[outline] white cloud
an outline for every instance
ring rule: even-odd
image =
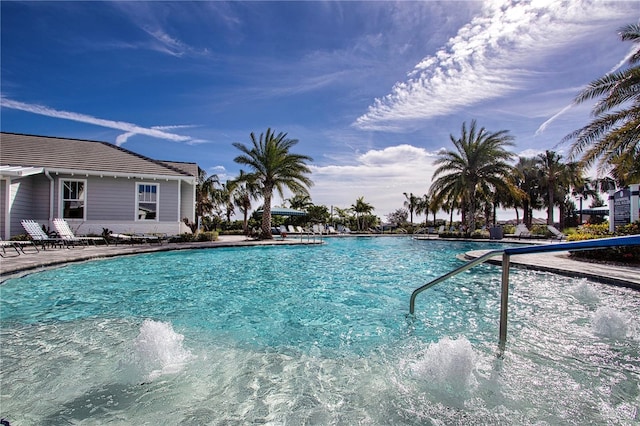
[[[168,140],[176,142],[193,142],[194,140],[190,137],[167,132],[156,128],[146,128],[130,123],[103,119],[79,113],[56,110],[45,106],[34,104],[29,104],[12,100],[2,96],[0,104],[1,107],[19,110],[35,114],[56,118],[86,123],[108,128],[125,131],[125,134],[118,136],[116,143],[118,146],[124,143],[130,137],[136,134],[144,135],[156,138]]]
[[[405,199],[403,192],[411,192],[418,196],[427,193],[435,167],[433,165],[436,155],[423,149],[409,145],[397,145],[378,150],[370,150],[356,157],[354,165],[344,165],[311,166],[312,176],[315,185],[309,189],[314,204],[347,208],[354,204],[358,197],[363,196],[365,201],[375,207],[374,214],[385,220],[386,215],[402,207]]]
[[[542,60],[592,31],[597,24],[605,23],[611,18],[624,16],[625,11],[614,3],[607,3],[588,0],[577,0],[570,2],[542,1],[485,1],[482,13],[460,29],[455,37],[451,38],[445,46],[434,54],[423,59],[408,75],[408,80],[396,83],[390,94],[375,100],[366,113],[357,119],[353,125],[361,129],[396,131],[409,125],[412,120],[426,119],[450,114],[483,101],[500,98],[524,88],[528,77]]]

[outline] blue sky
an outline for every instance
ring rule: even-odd
[[[632,46],[619,40],[617,29],[640,19],[640,2],[634,1],[553,1],[333,2],[1,2],[1,131],[107,141],[155,159],[196,162],[210,174],[216,173],[224,180],[237,176],[240,167],[232,160],[240,153],[231,143],[250,144],[249,133],[263,133],[269,127],[299,141],[293,151],[314,157],[311,194],[314,203],[347,208],[361,195],[381,218],[403,206],[403,192],[427,193],[438,150],[451,147],[449,135],[459,136],[462,123],[475,119],[490,131],[507,130],[515,137],[517,155],[532,155],[550,148],[566,154],[567,146],[558,145],[563,136],[589,122],[590,104],[569,107],[577,93],[589,82],[622,65]]]

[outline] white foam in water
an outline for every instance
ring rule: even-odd
[[[430,344],[422,354],[421,358],[410,365],[411,371],[426,383],[428,387],[449,393],[459,395],[465,394],[472,390],[477,384],[474,376],[476,356],[470,342],[465,338],[452,340],[446,336],[438,342]]]
[[[622,339],[626,338],[629,331],[629,322],[623,313],[608,307],[602,307],[597,309],[592,320],[592,325],[595,333],[602,336],[614,339]]]
[[[172,325],[169,323],[150,320],[145,320],[141,326],[139,335],[135,338],[134,345],[133,362],[134,366],[143,376],[145,380],[152,380],[165,374],[170,374],[179,372],[189,360],[193,357],[190,351],[183,347],[184,336],[174,331]]]
[[[581,283],[572,288],[571,293],[577,300],[583,303],[588,304],[596,304],[599,300],[599,296],[596,290],[585,281],[584,279]]]

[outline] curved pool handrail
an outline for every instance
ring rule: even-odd
[[[497,250],[493,250],[479,257],[468,262],[444,275],[437,278],[418,288],[413,291],[410,300],[410,314],[414,315],[415,304],[415,300],[418,294],[425,290],[426,290],[435,285],[471,268],[476,265],[484,262],[489,259],[498,255],[503,254],[504,249]]]
[[[504,350],[506,342],[508,294],[509,280],[509,261],[511,255],[542,253],[562,251],[577,251],[593,249],[601,249],[613,247],[640,245],[640,235],[632,235],[628,236],[615,237],[582,241],[508,248],[504,249],[492,250],[477,258],[468,262],[444,275],[435,279],[428,283],[414,290],[411,295],[410,302],[410,315],[413,316],[415,308],[415,300],[418,294],[445,280],[465,271],[498,255],[502,254],[502,274],[501,297],[500,326],[499,334],[500,350]]]

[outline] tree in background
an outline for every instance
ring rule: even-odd
[[[351,207],[356,216],[356,222],[358,230],[364,229],[365,222],[364,217],[370,214],[374,209],[374,207],[364,201],[364,196],[360,196],[356,201]]]
[[[462,209],[463,220],[466,224],[468,232],[474,232],[476,220],[476,198],[480,191],[487,193],[503,187],[514,170],[507,162],[515,156],[504,148],[513,145],[513,137],[505,130],[490,132],[483,127],[477,129],[476,121],[472,120],[469,130],[463,122],[460,139],[450,135],[450,139],[456,150],[443,153],[434,163],[439,166],[434,173],[434,178],[430,190],[432,194],[439,194],[437,198],[451,202],[457,201]]]
[[[406,199],[403,204],[404,206],[407,210],[410,216],[410,223],[413,224],[413,214],[417,207],[420,200],[412,193],[407,194],[405,191],[403,194],[404,195]]]
[[[610,73],[590,83],[576,98],[574,102],[579,104],[589,100],[599,99],[592,110],[593,121],[584,127],[573,132],[565,137],[563,141],[573,140],[571,147],[569,159],[579,158],[584,169],[596,163],[601,176],[610,171],[621,187],[633,182],[640,182],[640,109],[640,24],[631,24],[620,29],[621,41],[630,41],[635,44],[634,51],[629,60],[629,67],[624,70]]]
[[[247,174],[257,186],[258,190],[264,201],[261,231],[261,239],[272,239],[271,226],[271,203],[274,189],[283,197],[283,188],[287,188],[296,194],[308,194],[308,189],[313,183],[307,175],[311,173],[306,161],[312,161],[311,157],[304,155],[291,153],[290,149],[297,144],[299,140],[287,138],[287,134],[282,132],[277,135],[268,128],[265,134],[260,134],[258,139],[253,132],[249,135],[252,143],[250,147],[237,142],[232,144],[243,153],[233,160],[239,164],[248,166],[250,170]]]

